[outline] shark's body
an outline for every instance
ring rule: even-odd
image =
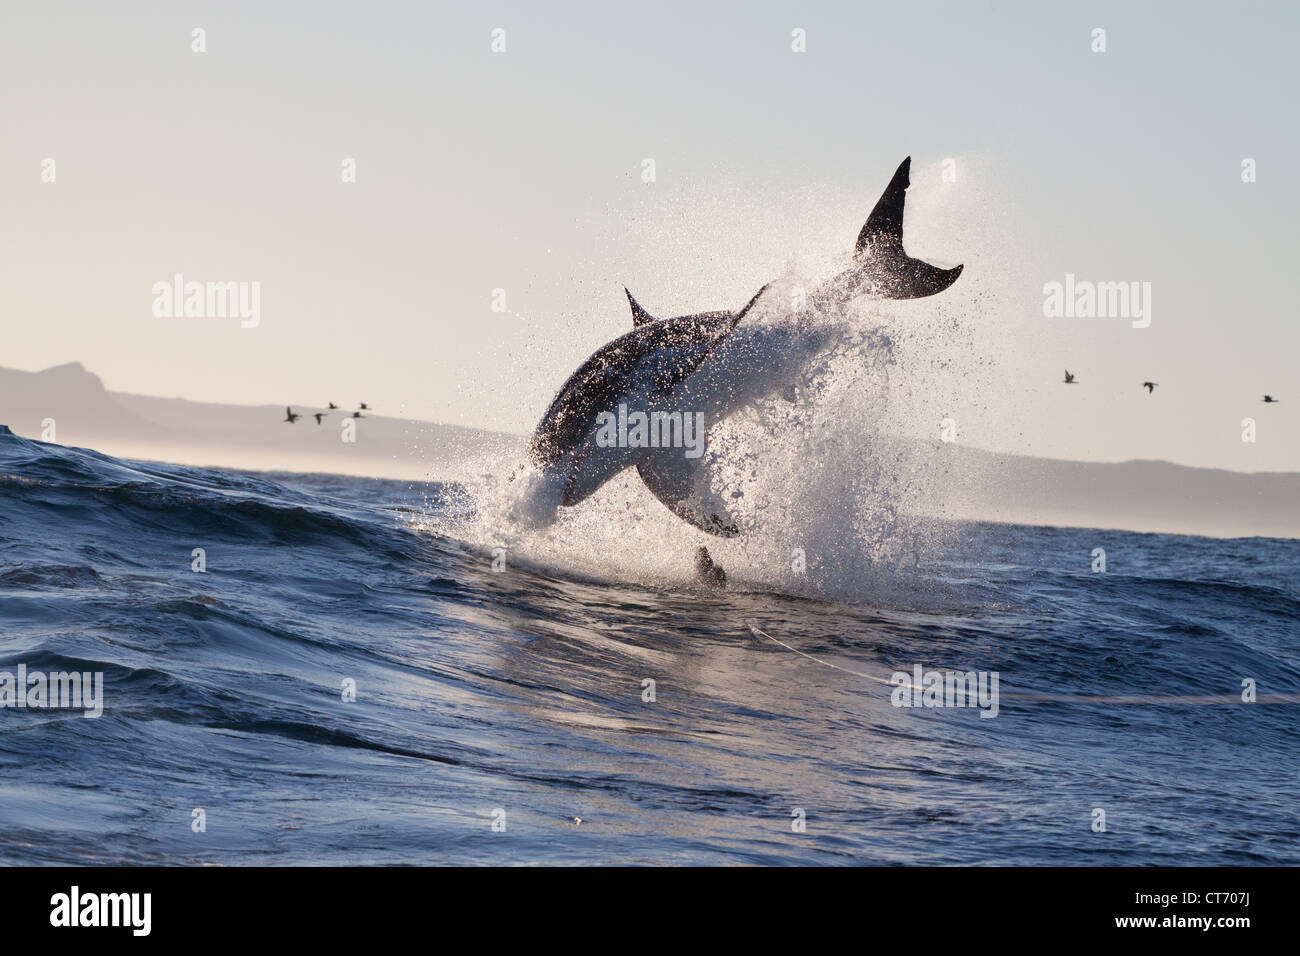
[[[599,349],[566,382],[539,423],[530,445],[530,456],[539,473],[530,491],[534,514],[551,515],[558,506],[575,506],[620,472],[634,465],[648,488],[676,515],[711,534],[734,536],[740,529],[712,485],[708,456],[688,454],[684,447],[649,447],[610,441],[609,418],[625,408],[651,416],[700,416],[706,430],[744,408],[799,381],[806,364],[831,347],[841,331],[835,323],[818,320],[861,294],[889,298],[913,298],[935,294],[953,284],[963,267],[945,270],[907,256],[902,245],[903,210],[911,158],[901,164],[859,235],[852,266],[810,294],[807,312],[783,322],[743,323],[767,286],[738,312],[720,311],[656,320],[628,294],[636,328]]]

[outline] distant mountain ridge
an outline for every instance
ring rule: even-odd
[[[16,433],[29,437],[39,437],[47,427],[46,420],[53,419],[56,433],[63,422],[76,434],[125,434],[134,429],[165,427],[142,419],[139,415],[116,403],[99,378],[78,362],[70,362],[37,372],[31,372],[0,368],[0,420],[10,425]]]
[[[310,471],[420,479],[428,477],[431,469],[462,468],[476,458],[509,452],[513,446],[522,446],[522,439],[484,430],[399,419],[368,411],[353,422],[355,441],[346,441],[341,424],[352,410],[331,411],[319,426],[311,416],[327,408],[303,405],[292,406],[302,417],[293,426],[284,422],[284,406],[238,406],[108,391],[100,379],[77,361],[34,372],[0,368],[0,421],[24,437],[43,439],[53,428],[53,440],[59,444],[85,446],[121,457],[147,458],[195,465],[266,470]]]
[[[524,455],[526,438],[492,431],[394,418],[370,412],[356,422],[355,442],[345,442],[341,421],[352,412],[343,409],[330,413],[319,426],[310,415],[324,408],[294,405],[303,416],[295,425],[286,424],[281,406],[237,406],[112,392],[78,361],[34,372],[0,368],[0,422],[24,437],[41,439],[51,426],[56,443],[89,447],[116,456],[241,469],[326,472],[417,480],[461,478],[511,467]],[[1243,473],[1183,466],[1161,461],[1090,463],[1007,455],[951,444],[923,452],[939,458],[949,499],[936,503],[936,512],[951,517],[1024,523],[1225,536],[1300,537],[1300,473]]]

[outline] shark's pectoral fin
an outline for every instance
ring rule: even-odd
[[[876,293],[886,298],[899,299],[926,297],[943,291],[953,284],[961,274],[963,266],[959,265],[951,269],[943,269],[907,255],[903,245],[903,225],[906,191],[910,183],[910,156],[900,165],[859,233],[855,248],[855,258],[867,265],[870,281]]]
[[[638,472],[648,489],[677,516],[705,532],[722,537],[735,537],[740,533],[739,525],[713,487],[712,477],[707,455],[697,458],[687,458],[680,448],[658,450],[640,461],[637,466]]]

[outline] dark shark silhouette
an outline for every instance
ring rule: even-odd
[[[663,320],[653,320],[645,313],[635,329],[601,348],[570,377],[546,411],[533,436],[529,451],[535,463],[544,467],[553,463],[577,444],[591,429],[599,412],[608,410],[617,405],[618,396],[625,393],[638,366],[637,359],[664,349],[678,350],[680,357],[658,370],[654,378],[654,390],[665,392],[694,372],[719,342],[740,322],[768,287],[764,286],[739,312],[715,311]],[[565,493],[564,505],[574,505],[587,495],[576,496],[570,484]],[[628,297],[634,307],[634,322],[639,309],[629,292]]]
[[[716,422],[758,396],[742,387],[710,381],[711,366],[727,363],[719,357],[733,332],[768,287],[764,286],[739,312],[719,311],[659,319],[645,310],[625,287],[635,328],[602,347],[572,373],[544,414],[529,445],[530,460],[544,473],[540,492],[547,505],[575,506],[624,468],[635,465],[647,488],[675,514],[704,531],[727,538],[740,533],[736,522],[727,512],[725,503],[700,488],[700,459],[648,450],[611,454],[596,450],[593,437],[599,415],[619,407],[620,400],[633,395],[651,405],[669,407],[675,393],[691,393],[698,404],[707,404]],[[824,299],[845,302],[863,294],[892,299],[909,299],[934,295],[950,287],[962,273],[962,265],[947,270],[908,256],[903,245],[905,194],[910,182],[910,156],[900,164],[857,237],[852,265],[817,292]]]

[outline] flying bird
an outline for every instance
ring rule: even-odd
[[[329,401],[328,406],[328,410],[335,410],[339,407],[334,403]]]
[[[370,410],[368,405],[364,402],[360,402],[358,407],[362,410]]]
[[[295,423],[297,419],[301,417],[301,415],[292,411],[291,407],[286,407],[286,418],[282,421],[289,423]]]
[[[1064,384],[1076,384],[1075,377],[1069,370],[1065,370],[1064,375]]]
[[[1262,400],[1265,403],[1277,403],[1280,401],[1273,398],[1271,395],[1265,394]]]
[[[359,419],[364,417],[360,411],[355,411],[351,417],[355,419]]]
[[[314,416],[318,425],[322,424],[322,420],[326,413],[314,413]]]
[[[1141,387],[1146,388],[1151,395],[1158,383],[1148,381],[1143,383]]]

